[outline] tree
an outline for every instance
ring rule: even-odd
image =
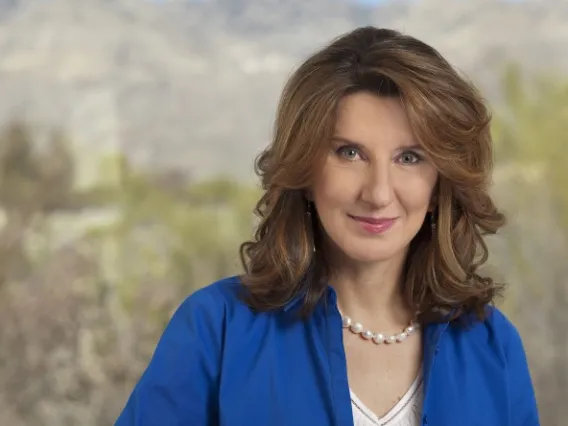
[[[29,270],[29,260],[24,249],[25,233],[38,217],[44,215],[65,205],[71,197],[74,174],[72,158],[63,133],[59,131],[53,133],[44,151],[40,151],[34,140],[32,128],[26,123],[19,121],[12,121],[0,134],[0,206],[4,215],[4,223],[0,231],[0,285],[10,278],[23,277]]]

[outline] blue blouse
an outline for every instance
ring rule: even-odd
[[[242,287],[238,277],[228,277],[196,291],[181,304],[165,329],[148,366],[133,391],[114,426],[325,426],[352,426],[353,422],[344,349],[341,319],[334,291],[330,286],[325,299],[319,304],[309,320],[299,320],[296,312],[302,300],[294,300],[281,310],[262,313],[252,312],[239,298]],[[497,308],[491,308],[490,317],[466,329],[446,323],[429,325],[424,328],[424,400],[422,424],[437,426],[539,426],[536,402],[523,345],[516,329]]]

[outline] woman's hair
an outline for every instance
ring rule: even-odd
[[[503,287],[491,279],[480,275],[478,269],[487,260],[488,250],[482,236],[495,233],[504,223],[504,216],[497,210],[488,193],[492,168],[492,141],[490,133],[490,114],[483,100],[472,84],[459,75],[435,49],[416,39],[393,30],[364,27],[343,35],[309,58],[292,75],[284,89],[278,106],[273,141],[257,159],[256,170],[261,179],[264,192],[255,209],[260,221],[253,240],[241,244],[240,253],[245,272],[240,278],[247,289],[246,301],[254,309],[264,311],[283,307],[295,297],[303,297],[303,314],[309,314],[324,294],[331,272],[326,256],[321,227],[318,220],[307,212],[306,191],[323,165],[335,125],[338,102],[346,95],[362,91],[400,99],[416,136],[438,171],[439,177],[434,197],[436,232],[432,232],[427,219],[410,245],[403,273],[404,293],[408,303],[417,311],[421,322],[438,321],[450,315],[451,319],[463,318],[472,313],[482,320],[487,303],[492,303]]]

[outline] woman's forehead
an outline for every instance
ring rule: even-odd
[[[339,102],[333,136],[334,140],[344,140],[368,147],[383,143],[410,146],[418,145],[410,123],[398,98],[392,97],[383,97],[363,92],[347,96]]]

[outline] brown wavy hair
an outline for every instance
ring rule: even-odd
[[[449,315],[453,320],[474,314],[479,320],[484,318],[486,305],[493,302],[503,286],[478,272],[489,256],[483,236],[496,233],[505,221],[488,194],[493,165],[492,141],[490,131],[490,114],[484,101],[472,83],[462,76],[432,47],[412,37],[393,30],[363,27],[341,36],[307,59],[294,73],[285,86],[278,106],[273,141],[256,160],[256,167],[264,192],[255,209],[260,221],[253,239],[242,244],[240,250],[241,260],[245,271],[241,278],[247,290],[245,299],[254,310],[265,311],[283,307],[296,296],[302,297],[303,314],[308,315],[325,293],[331,271],[326,255],[320,222],[307,213],[306,191],[322,166],[335,125],[337,105],[343,96],[364,90],[382,96],[395,96],[400,99],[416,136],[439,172],[434,211],[411,242],[403,273],[403,291],[408,302],[418,313],[420,322],[436,322]],[[432,232],[429,219],[435,220],[436,232]]]

